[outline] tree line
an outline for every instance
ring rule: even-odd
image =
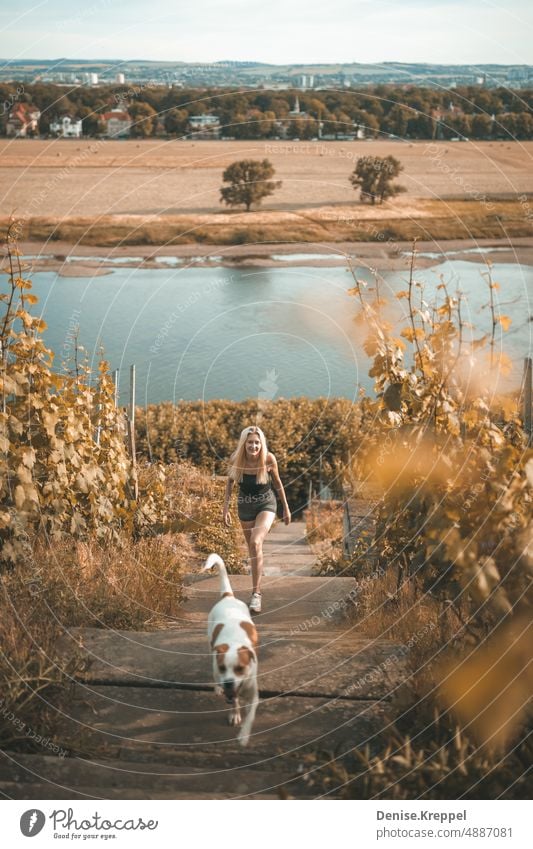
[[[43,83],[27,84],[12,82],[0,84],[0,133],[4,134],[9,111],[16,102],[24,101],[35,105],[41,112],[39,131],[46,136],[51,122],[66,114],[82,119],[84,135],[94,136],[105,130],[101,115],[116,106],[127,110],[133,121],[131,136],[144,137],[160,134],[179,137],[190,134],[189,118],[194,115],[213,114],[219,116],[222,136],[241,139],[276,138],[279,132],[279,121],[285,122],[287,137],[307,139],[323,135],[351,133],[361,128],[367,136],[391,135],[415,139],[449,139],[457,136],[478,139],[533,139],[533,89],[511,90],[503,87],[488,89],[477,86],[461,86],[452,90],[412,86],[378,85],[361,90],[334,90],[314,91],[280,90],[184,89],[158,87],[148,84],[89,87],[76,85],[69,87]],[[291,116],[297,96],[301,114]]]

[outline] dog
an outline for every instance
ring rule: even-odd
[[[213,654],[213,670],[216,694],[225,696],[226,702],[232,706],[229,715],[229,724],[233,726],[242,726],[237,738],[243,747],[248,744],[259,700],[257,679],[258,667],[257,653],[258,641],[257,631],[246,604],[235,598],[229,580],[224,562],[218,554],[212,552],[207,559],[202,571],[209,571],[218,564],[221,597],[209,612],[207,629],[210,648]],[[244,720],[241,725],[241,701],[246,710]]]

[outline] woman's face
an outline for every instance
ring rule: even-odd
[[[253,458],[258,458],[261,450],[261,442],[258,433],[250,433],[247,438],[245,443],[247,455]]]

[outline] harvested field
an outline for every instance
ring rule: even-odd
[[[276,177],[284,182],[282,188],[262,205],[265,210],[296,210],[305,208],[352,205],[358,197],[347,180],[357,158],[366,155],[395,155],[406,167],[399,180],[408,190],[400,201],[413,206],[413,199],[463,199],[479,200],[484,196],[510,198],[533,192],[533,142],[429,142],[369,141],[361,142],[230,141],[128,140],[47,140],[3,139],[0,143],[1,215],[8,215],[14,210],[24,217],[126,215],[165,215],[213,213],[224,209],[218,202],[222,171],[233,161],[243,158],[270,158],[276,169]]]

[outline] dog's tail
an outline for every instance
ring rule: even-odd
[[[208,557],[202,571],[207,571],[212,570],[213,566],[218,565],[220,578],[220,588],[221,596],[228,595],[234,596],[230,583],[225,565],[223,560],[217,553],[211,553]]]

